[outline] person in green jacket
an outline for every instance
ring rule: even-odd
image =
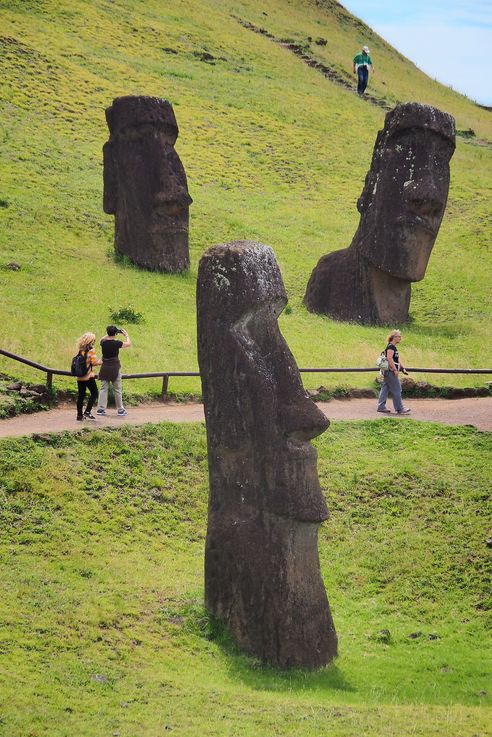
[[[369,50],[367,46],[364,46],[361,52],[356,55],[353,60],[353,70],[354,74],[357,73],[358,77],[358,82],[357,91],[359,95],[363,95],[368,83],[369,71],[370,66],[372,73],[374,69],[371,58],[369,54]]]

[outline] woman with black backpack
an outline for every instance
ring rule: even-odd
[[[95,334],[87,332],[78,339],[78,353],[72,362],[72,372],[76,376],[78,384],[77,411],[77,421],[83,421],[83,419],[96,420],[95,416],[91,412],[93,405],[98,401],[98,390],[93,369],[94,366],[101,365],[102,361],[97,359],[94,349],[94,345],[96,338]],[[87,389],[91,393],[85,410],[83,413],[83,405]]]

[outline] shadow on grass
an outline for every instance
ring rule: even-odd
[[[207,612],[201,599],[194,598],[179,607],[180,611],[166,612],[172,616],[183,617],[185,628],[190,632],[216,644],[227,658],[229,674],[250,688],[258,690],[285,691],[295,690],[314,691],[332,691],[355,692],[356,690],[346,679],[344,673],[333,663],[320,670],[312,671],[300,669],[277,669],[243,653],[234,643],[225,625]]]
[[[184,271],[175,273],[163,271],[138,264],[131,260],[128,256],[117,251],[112,247],[108,247],[106,251],[106,256],[109,261],[115,264],[118,268],[154,275],[167,281],[176,282],[179,286],[184,282],[189,282],[194,286],[197,276],[188,269]]]

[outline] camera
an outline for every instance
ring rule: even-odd
[[[118,328],[116,330],[116,334],[124,334],[124,331],[122,329]]]

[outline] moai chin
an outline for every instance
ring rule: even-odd
[[[449,163],[455,148],[455,122],[453,116],[426,105],[409,103],[397,106],[386,115],[384,129],[377,134],[371,166],[357,207],[361,215],[358,229],[349,248],[331,253],[322,257],[313,271],[307,286],[304,302],[309,311],[328,315],[336,319],[367,324],[400,324],[407,321],[411,294],[411,282],[422,280],[437,236],[446,206],[450,179]]]
[[[328,664],[337,654],[337,639],[320,571],[317,543],[318,527],[328,517],[317,474],[317,453],[309,441],[324,431],[330,422],[305,394],[295,360],[278,328],[277,319],[288,301],[272,248],[256,243],[242,240],[210,248],[200,260],[197,290],[198,350],[206,419],[210,486],[205,562],[205,600],[207,609],[226,625],[236,643],[246,652],[274,666],[312,669]]]
[[[167,272],[181,272],[189,268],[189,206],[193,200],[189,196],[185,171],[174,146],[179,131],[172,106],[167,100],[145,96],[117,97],[105,112],[110,136],[103,148],[104,164],[104,197],[103,208],[106,213],[115,215],[115,249],[117,253],[128,256],[133,262],[145,268]]]

